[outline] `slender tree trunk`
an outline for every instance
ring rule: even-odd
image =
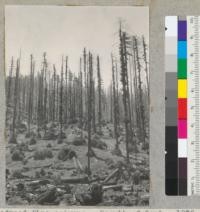
[[[134,93],[135,107],[136,123],[137,128],[139,129],[141,128],[140,123],[141,123],[140,118],[140,110],[139,105],[138,90],[138,82],[137,69],[136,58],[135,43],[135,39],[133,36],[133,42],[132,40],[133,46],[132,50],[133,52],[133,58],[132,56],[134,67],[134,76],[133,80],[134,84]]]
[[[121,31],[121,25],[120,28],[119,34],[120,40],[120,53],[121,71],[121,77],[123,96],[124,114],[125,118],[124,119],[125,123],[126,139],[126,155],[127,163],[131,162],[130,161],[129,156],[129,143],[131,138],[130,137],[130,120],[128,116],[129,116],[129,111],[128,94],[129,96],[128,89],[128,85],[127,78],[128,80],[127,73],[128,73],[127,66],[127,60],[126,43],[126,35],[125,33]]]
[[[149,102],[150,101],[149,92],[150,91],[149,84],[148,68],[147,55],[147,46],[145,42],[144,36],[142,37],[143,49],[143,54],[145,66],[146,79],[147,87],[148,101]]]
[[[33,57],[31,54],[30,58],[31,57],[30,71],[29,84],[29,96],[28,111],[28,133],[30,136],[30,128],[32,116],[33,99],[33,82],[34,78],[33,71]]]
[[[46,129],[47,121],[47,91],[48,93],[47,88],[47,63],[46,58],[46,54],[45,52],[43,56],[44,58],[43,65],[44,81],[44,100],[43,115],[43,124],[45,132],[46,134],[46,130],[47,128]]]
[[[110,91],[110,122],[113,123],[113,100],[112,87],[113,86],[111,82]]]
[[[90,159],[91,151],[92,153],[91,146],[91,127],[92,115],[91,110],[92,112],[92,104],[93,88],[93,61],[92,56],[89,52],[89,74],[88,72],[89,78],[88,95],[88,124],[87,122],[88,130],[88,175],[91,175]]]
[[[85,114],[84,112],[85,125],[88,125],[86,124],[87,122],[87,111],[88,113],[87,109],[88,105],[87,107],[88,94],[87,96],[88,88],[88,81],[87,77],[88,73],[87,68],[87,59],[86,50],[84,47],[83,56],[83,60],[84,66],[83,64],[84,72],[84,80],[85,84],[84,82],[85,86],[84,84],[85,88]],[[87,126],[84,127],[87,128]]]
[[[80,111],[80,121],[81,135],[81,139],[83,136],[83,91],[82,76],[82,61],[80,57],[80,77],[79,81],[80,87],[79,85],[80,89],[80,107],[79,105]]]
[[[93,129],[94,133],[96,133],[96,116],[95,103],[96,99],[95,90],[95,79],[93,79],[92,85],[93,91],[92,96],[93,94],[92,101],[92,111],[93,115],[92,115]]]
[[[116,145],[115,147],[118,151],[119,147],[118,134],[118,130],[117,115],[117,100],[116,91],[115,78],[116,80],[115,75],[115,70],[113,58],[113,57],[111,53],[112,69],[112,79],[113,95],[113,100],[114,116],[114,132],[116,141]]]
[[[66,57],[65,73],[65,122],[67,125],[68,121],[68,57]]]
[[[6,98],[7,102],[6,100],[7,104],[7,108],[11,102],[11,96],[12,82],[12,77],[14,64],[13,56],[11,60],[11,65],[9,73],[8,81],[7,90],[7,100]]]
[[[141,66],[139,57],[138,42],[136,38],[135,37],[135,42],[136,54],[136,58],[138,73],[138,77],[139,99],[140,111],[141,129],[140,134],[142,142],[143,142],[144,145],[145,143],[146,132],[145,127],[145,119],[144,112],[143,99],[142,95],[143,96],[142,86],[141,75]]]
[[[97,69],[98,85],[98,118],[99,132],[103,131],[102,130],[102,122],[101,124],[102,120],[102,104],[101,91],[102,93],[101,84],[102,82],[100,68],[100,60],[98,55],[97,57]]]
[[[56,117],[56,69],[54,64],[53,66],[54,71],[53,76],[53,92],[52,99],[53,97],[52,101],[53,105],[52,110],[53,115],[52,113],[53,122],[54,124]]]
[[[19,90],[18,92],[19,84],[18,86],[19,80],[20,67],[19,65],[20,61],[19,63],[19,59],[17,59],[16,73],[15,80],[14,98],[14,103],[13,118],[12,131],[12,135],[11,142],[16,143],[16,136],[15,132],[16,124],[17,111],[18,101],[18,94]]]
[[[60,99],[59,110],[59,114],[60,130],[60,139],[62,139],[63,122],[62,115],[63,117],[63,58],[62,56],[62,60],[61,73],[60,88]]]

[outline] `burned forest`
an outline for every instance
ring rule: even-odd
[[[29,67],[25,75],[22,69],[22,62],[23,56],[9,58],[6,76],[6,197],[7,205],[48,205],[71,206],[83,205],[104,206],[140,206],[149,204],[149,191],[150,187],[149,170],[149,79],[148,56],[148,43],[145,36],[132,34],[120,24],[115,35],[117,42],[115,51],[110,52],[110,57],[105,59],[111,61],[107,71],[102,66],[104,56],[86,46],[82,48],[77,56],[78,70],[74,70],[70,65],[70,55],[63,54],[59,64],[51,62],[45,50],[38,61],[31,52],[28,58],[24,59],[28,61]],[[104,84],[105,73],[110,76],[109,86]]]

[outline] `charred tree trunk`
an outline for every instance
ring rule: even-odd
[[[53,85],[52,100],[52,120],[54,124],[56,117],[56,69],[54,64],[53,67],[54,71],[53,76]]]
[[[80,120],[81,136],[82,138],[83,136],[83,131],[82,133],[83,129],[83,91],[82,76],[82,61],[80,57],[80,72],[79,81],[80,99],[79,98],[80,102],[79,106],[80,112],[79,116]]]
[[[17,109],[18,103],[18,97],[19,79],[20,67],[19,63],[20,63],[19,59],[17,59],[16,72],[15,81],[14,96],[14,100],[13,115],[12,131],[12,136],[10,142],[12,143],[16,143],[16,135],[15,131],[16,125]]]
[[[140,122],[141,120],[140,136],[142,143],[145,144],[146,131],[145,126],[145,118],[144,113],[143,96],[142,86],[141,75],[141,66],[139,57],[138,42],[136,37],[135,40],[135,44],[136,60],[138,72],[138,84],[139,96],[138,101],[139,99],[140,111]]]
[[[29,89],[29,96],[28,111],[28,133],[30,136],[30,127],[32,119],[33,107],[34,102],[33,104],[34,85],[34,69],[33,60],[33,56],[31,55],[30,73]]]
[[[65,72],[65,124],[69,123],[68,122],[68,57],[66,57]]]
[[[110,122],[113,123],[113,99],[112,88],[112,84],[111,82],[110,91]]]
[[[56,78],[58,79],[56,79],[57,83],[56,94],[57,92],[56,97],[57,95],[56,102],[56,121],[60,122],[59,121],[59,92],[60,94],[59,90],[59,86],[60,82],[59,76],[58,74]]]
[[[83,61],[84,65],[83,63],[84,74],[84,78],[85,94],[85,114],[84,112],[85,126],[86,124],[85,129],[87,126],[86,122],[87,123],[86,119],[87,121],[87,111],[88,113],[87,109],[88,107],[87,103],[88,97],[87,98],[88,86],[88,81],[87,77],[88,73],[87,68],[87,59],[86,50],[84,47],[83,56]]]
[[[95,79],[93,79],[92,84],[92,90],[93,88],[92,97],[92,111],[93,115],[92,116],[93,128],[93,132],[96,133],[96,116],[95,103],[96,99],[95,90]]]
[[[63,118],[62,120],[63,112],[63,57],[62,59],[61,73],[60,88],[60,99],[59,110],[59,114],[60,130],[60,139],[62,139],[63,129]]]
[[[43,126],[46,134],[47,117],[47,91],[48,93],[47,86],[47,63],[46,58],[46,54],[45,52],[43,56],[44,58],[43,65],[44,81],[44,100],[43,115]]]
[[[98,55],[97,57],[97,69],[98,85],[98,118],[99,132],[101,133],[102,128],[101,124],[102,125],[102,102],[101,98],[102,100],[101,93],[102,92],[101,89],[102,91],[101,87],[102,79],[101,79],[100,64],[100,60]]]
[[[92,56],[89,52],[89,71],[88,75],[89,79],[88,92],[87,91],[88,95],[88,124],[87,122],[88,130],[88,154],[87,152],[88,158],[88,175],[91,175],[90,158],[91,154],[92,154],[91,143],[91,129],[92,115],[91,110],[92,112],[92,104],[93,88],[93,61]]]
[[[145,66],[146,79],[147,89],[148,98],[148,102],[150,102],[150,98],[149,93],[150,92],[149,83],[148,69],[147,54],[147,44],[145,42],[144,36],[142,37],[143,49],[143,54]]]
[[[115,78],[116,80],[115,75],[115,70],[113,58],[112,54],[111,53],[112,67],[112,79],[113,95],[113,100],[114,116],[114,132],[116,141],[116,145],[115,147],[118,151],[119,147],[118,134],[118,130],[117,115],[117,100],[116,91]]]
[[[7,101],[7,107],[9,107],[11,102],[11,97],[12,83],[12,75],[13,73],[14,61],[12,56],[11,63],[8,79],[7,90],[7,96],[6,101],[7,99],[6,103]]]
[[[127,163],[131,162],[130,161],[129,156],[129,146],[131,138],[131,130],[129,112],[129,102],[128,98],[129,93],[128,86],[128,77],[127,60],[127,56],[126,37],[126,33],[121,31],[121,25],[120,28],[119,34],[120,40],[120,53],[121,71],[121,77],[123,96],[124,114],[125,117],[124,117],[126,136],[126,155]]]

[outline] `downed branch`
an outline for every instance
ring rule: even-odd
[[[89,184],[89,180],[88,177],[83,177],[79,178],[61,178],[61,182],[63,183],[76,184]]]
[[[114,170],[111,174],[107,176],[105,180],[104,179],[103,184],[106,184],[109,180],[115,176],[116,176],[119,171],[118,167],[117,169]]]

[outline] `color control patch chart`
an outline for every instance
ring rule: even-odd
[[[167,195],[189,195],[200,195],[200,113],[200,51],[200,18],[197,16],[180,17],[176,16],[167,16],[165,19],[165,93],[165,101],[165,188]]]

